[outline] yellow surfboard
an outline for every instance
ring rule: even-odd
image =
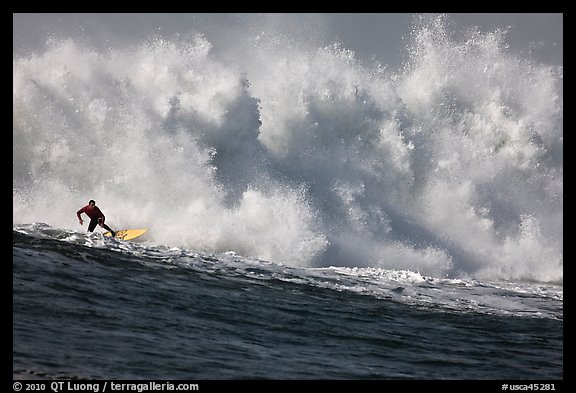
[[[147,232],[147,228],[143,229],[127,229],[115,231],[115,238],[123,240],[131,240],[136,238],[142,235]],[[103,233],[103,236],[111,237],[111,232],[108,231]]]

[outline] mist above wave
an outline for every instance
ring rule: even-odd
[[[78,228],[74,211],[95,198],[113,227],[152,227],[155,242],[222,252],[232,250],[247,256],[301,266],[364,266],[405,269],[428,275],[507,278],[562,282],[563,258],[563,108],[562,71],[511,52],[504,43],[505,32],[482,33],[472,30],[458,37],[447,29],[444,16],[417,19],[407,47],[408,59],[402,71],[393,74],[380,64],[365,64],[355,59],[354,52],[337,44],[316,49],[271,35],[246,36],[244,57],[232,65],[213,57],[211,44],[201,34],[170,40],[153,38],[136,46],[120,50],[96,51],[73,40],[51,40],[45,52],[13,59],[13,222],[18,223],[41,221],[57,227]]]

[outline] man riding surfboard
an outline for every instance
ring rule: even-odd
[[[82,208],[77,212],[77,216],[81,225],[83,225],[83,221],[81,217],[81,213],[85,213],[91,220],[88,227],[88,232],[93,232],[97,224],[98,224],[105,229],[111,232],[113,238],[115,236],[115,232],[105,224],[105,216],[97,206],[94,200],[90,200],[88,205],[87,205]]]

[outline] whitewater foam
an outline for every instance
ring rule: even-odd
[[[558,282],[563,281],[563,71],[511,52],[505,44],[505,31],[482,33],[472,29],[458,36],[447,28],[445,15],[418,18],[407,46],[408,59],[403,69],[394,74],[378,64],[366,64],[355,59],[354,52],[337,44],[316,49],[269,33],[246,38],[251,47],[241,62],[231,65],[214,55],[212,45],[202,34],[171,39],[152,38],[132,48],[100,50],[86,47],[73,39],[49,41],[44,52],[13,58],[13,223],[42,221],[59,228],[79,229],[74,213],[90,199],[96,199],[112,228],[150,226],[153,242],[214,252],[235,251],[247,257],[260,258],[294,266],[322,267],[333,266],[406,270],[436,277],[469,277]]]

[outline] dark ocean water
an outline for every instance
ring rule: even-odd
[[[232,253],[213,255],[143,243],[126,242],[36,224],[13,227],[13,378],[162,379],[212,380],[217,379],[492,379],[563,380],[563,346],[562,287],[522,282],[507,287],[473,281],[446,281],[423,277],[418,280],[406,273],[332,268],[293,268],[271,262],[247,259]]]

